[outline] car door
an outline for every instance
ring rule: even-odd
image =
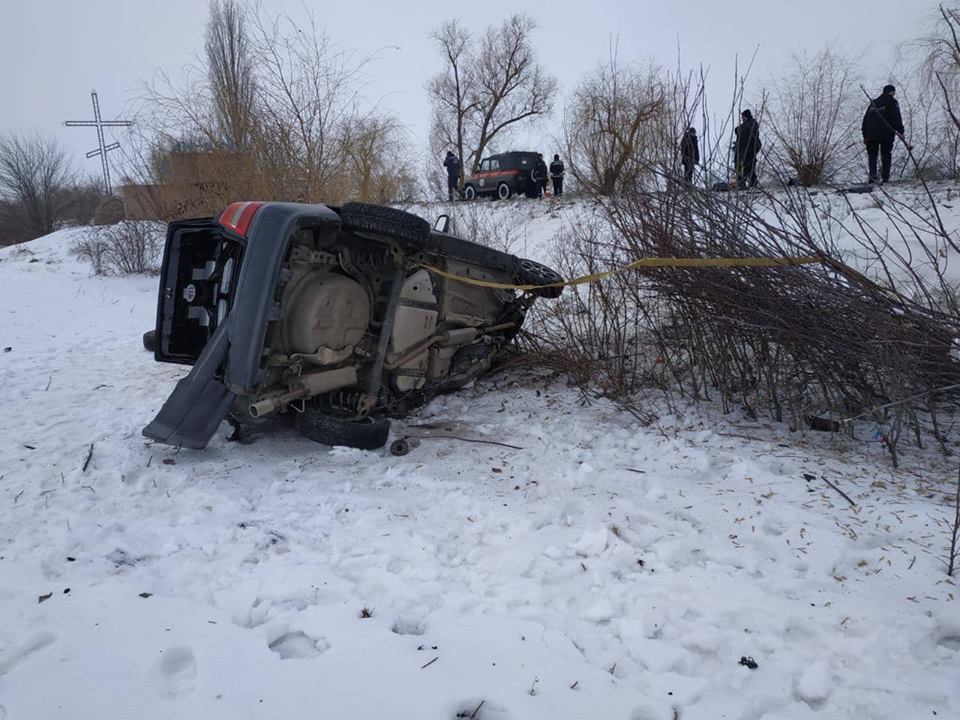
[[[491,188],[495,188],[495,184],[491,185],[489,181],[490,171],[490,159],[485,159],[481,162],[477,176],[478,193],[485,192],[490,192]]]

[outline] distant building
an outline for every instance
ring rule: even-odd
[[[126,219],[153,219],[168,220],[177,218],[210,216],[215,214],[230,202],[238,199],[234,190],[244,178],[249,178],[254,171],[252,158],[248,154],[230,151],[195,148],[179,143],[172,150],[164,155],[156,171],[160,182],[153,184],[126,184],[121,189]]]

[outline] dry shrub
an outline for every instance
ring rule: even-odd
[[[662,159],[664,147],[672,148],[670,117],[666,111],[668,91],[671,87],[661,69],[655,66],[643,68],[621,63],[614,57],[609,62],[601,64],[580,82],[565,110],[563,126],[569,171],[579,187],[600,195],[609,195],[622,186],[635,184],[643,178],[657,161]]]
[[[558,259],[564,272],[573,276],[621,266],[640,257],[818,257],[819,264],[775,268],[649,269],[618,274],[602,281],[569,289],[560,301],[548,309],[533,346],[568,361],[579,382],[626,405],[637,407],[636,392],[653,387],[668,389],[695,401],[718,400],[725,411],[740,410],[753,417],[764,413],[799,430],[815,414],[833,412],[837,418],[866,418],[881,428],[882,439],[896,463],[898,443],[910,436],[919,446],[929,434],[944,444],[939,415],[955,411],[960,397],[960,365],[950,356],[951,344],[960,334],[956,295],[938,259],[953,240],[934,216],[918,211],[916,199],[900,203],[887,197],[884,228],[869,227],[858,212],[847,206],[844,220],[828,217],[804,193],[748,198],[690,190],[682,193],[625,191],[604,205],[605,216],[573,226]],[[846,228],[858,246],[861,272],[848,266],[835,238]],[[903,234],[903,249],[890,242],[890,228]]]
[[[136,207],[135,216],[169,218],[214,214],[230,201],[245,199],[338,203],[350,200],[392,202],[409,198],[419,190],[409,169],[409,141],[402,125],[379,105],[368,104],[361,97],[365,73],[377,55],[357,54],[334,43],[313,14],[300,24],[284,14],[271,14],[258,4],[245,4],[232,0],[211,2],[204,53],[176,79],[160,72],[146,88],[135,134],[125,145],[130,187],[125,190]]]
[[[518,223],[515,214],[507,212],[497,212],[486,203],[480,202],[466,203],[458,203],[448,211],[451,223],[450,229],[454,234],[469,240],[504,252],[525,254],[525,229],[524,224]]]
[[[120,275],[139,274],[154,275],[158,273],[164,244],[164,227],[162,223],[147,221],[132,221],[128,220],[112,225],[99,226],[89,229],[73,245],[71,252],[81,259],[89,263],[95,275]]]

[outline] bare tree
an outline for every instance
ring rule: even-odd
[[[0,194],[8,203],[4,214],[10,240],[15,242],[34,238],[50,233],[55,229],[63,200],[63,190],[71,181],[73,174],[64,149],[54,140],[37,135],[25,136],[10,134],[0,139]]]
[[[343,129],[358,115],[358,87],[362,72],[372,59],[370,55],[359,56],[333,44],[312,15],[303,27],[286,17],[269,17],[261,11],[254,18],[254,50],[259,62],[257,84],[260,101],[257,108],[262,119],[257,145],[268,172],[274,177],[284,176],[283,187],[287,193],[294,192],[292,199],[314,201],[338,197],[334,181],[343,168],[343,159],[338,150]]]
[[[489,27],[484,34],[479,51],[474,96],[478,109],[471,117],[476,130],[476,145],[471,156],[472,170],[476,172],[485,151],[492,142],[521,122],[538,120],[552,111],[558,82],[537,62],[531,36],[536,27],[535,20],[517,13],[505,21],[499,28]]]
[[[669,119],[664,117],[666,104],[665,89],[660,69],[655,66],[640,68],[620,63],[614,55],[585,77],[575,90],[564,114],[564,136],[571,174],[583,188],[607,196],[623,183],[635,183],[652,164],[672,132]]]
[[[794,56],[792,66],[773,82],[774,107],[767,117],[777,141],[774,155],[777,160],[791,169],[805,186],[817,184],[834,173],[852,159],[850,150],[858,146],[856,133],[861,103],[850,61],[834,49],[827,47],[814,54]]]
[[[248,148],[253,133],[256,89],[254,76],[255,68],[251,52],[251,44],[246,25],[246,14],[236,0],[211,0],[206,30],[205,45],[206,72],[216,120],[221,137],[231,149],[243,150]]]
[[[905,115],[905,124],[911,125],[909,134],[916,148],[913,157],[919,177],[935,178],[939,176],[956,177],[960,169],[960,8],[939,5],[930,33],[909,44],[909,48],[920,57],[915,68],[911,68],[910,76],[916,79],[919,91],[906,99],[914,99]],[[901,93],[901,104],[905,96]]]
[[[240,0],[212,0],[204,53],[178,82],[161,73],[148,87],[138,125],[152,130],[152,137],[129,143],[133,147],[136,205],[159,209],[155,215],[148,208],[137,216],[170,218],[191,214],[213,212],[233,198],[253,198],[336,203],[355,198],[390,200],[413,195],[413,182],[407,171],[408,145],[399,122],[378,106],[369,104],[361,95],[365,69],[377,54],[358,54],[334,44],[313,15],[302,23],[283,14],[272,15],[258,5],[242,5]]]
[[[416,193],[415,182],[406,161],[408,154],[406,140],[400,122],[391,116],[372,113],[347,124],[341,138],[345,169],[343,188],[354,200],[386,203],[412,199]]]
[[[433,108],[430,149],[435,155],[445,147],[456,147],[464,167],[476,172],[483,156],[495,142],[504,138],[520,123],[537,121],[552,111],[558,83],[537,61],[531,38],[537,24],[530,18],[517,13],[500,25],[487,28],[477,45],[468,32],[454,20],[445,24],[432,34],[443,57],[444,69],[430,80],[426,86]]]
[[[474,90],[475,78],[471,36],[455,19],[444,24],[431,34],[444,60],[444,69],[429,80],[426,87],[433,109],[433,118],[431,130],[431,150],[434,155],[440,155],[444,148],[455,147],[459,158],[464,159],[468,143],[467,134],[470,128],[468,121],[471,115],[477,108],[478,99]]]

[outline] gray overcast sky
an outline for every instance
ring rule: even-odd
[[[562,0],[505,6],[497,3],[349,0],[343,3],[262,0],[269,12],[284,10],[296,18],[306,6],[316,13],[332,39],[345,47],[368,51],[394,45],[400,50],[386,50],[372,67],[367,96],[390,107],[409,129],[417,150],[425,147],[429,115],[422,84],[439,66],[428,32],[444,20],[456,17],[475,33],[518,10],[533,15],[539,26],[534,39],[543,64],[560,79],[562,92],[574,86],[581,75],[607,55],[611,35],[619,35],[619,53],[622,60],[653,60],[675,68],[679,41],[683,66],[690,68],[702,63],[710,68],[710,97],[726,98],[733,83],[733,58],[748,59],[759,45],[753,79],[765,79],[797,53],[832,43],[859,61],[871,92],[878,92],[894,59],[895,44],[915,37],[927,27],[937,3],[933,0],[772,0],[752,2],[717,0]],[[83,152],[96,146],[94,130],[61,127],[63,119],[85,119],[92,115],[88,92],[97,88],[105,118],[117,117],[135,101],[142,81],[161,66],[174,74],[201,49],[207,4],[201,0],[0,0],[0,131],[36,131],[59,138],[74,154],[77,165],[96,174],[100,161],[83,159]],[[550,151],[549,141],[542,141],[538,150]],[[545,136],[555,129],[555,121],[545,126]]]

